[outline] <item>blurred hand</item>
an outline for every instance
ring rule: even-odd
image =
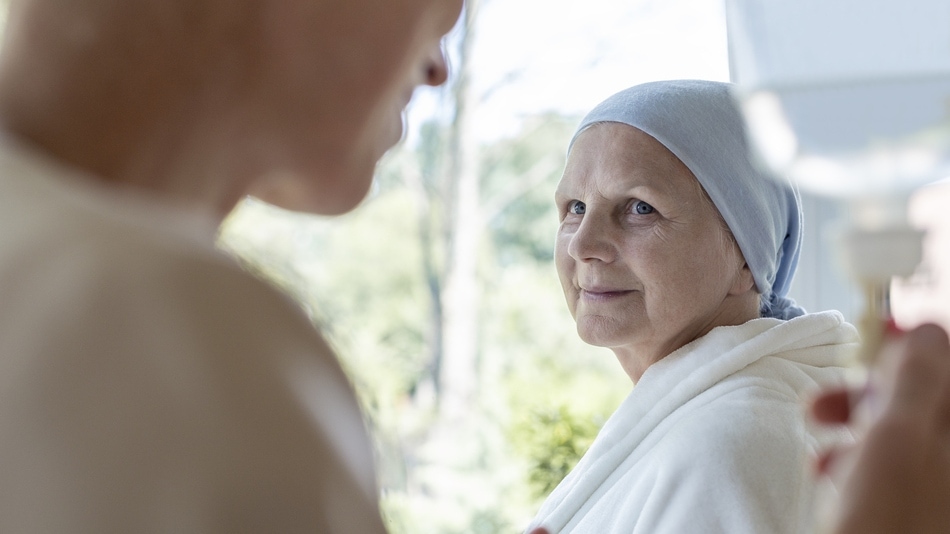
[[[812,408],[814,419],[829,424],[855,424],[859,411],[867,426],[858,428],[859,442],[852,448],[833,451],[821,462],[822,471],[833,479],[841,490],[839,508],[834,515],[834,534],[950,533],[950,344],[944,330],[932,325],[927,325],[888,340],[866,390],[859,395],[843,390],[827,392],[816,400]]]

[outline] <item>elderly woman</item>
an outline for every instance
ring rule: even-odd
[[[801,239],[801,214],[798,194],[786,183],[771,180],[749,164],[741,121],[727,84],[702,81],[669,81],[639,85],[610,97],[586,116],[574,137],[556,199],[560,217],[555,256],[557,268],[569,308],[584,342],[610,348],[636,387],[607,422],[586,455],[544,503],[533,525],[557,533],[779,533],[800,531],[807,520],[811,490],[807,462],[819,449],[849,437],[845,432],[820,436],[806,425],[803,405],[818,387],[841,382],[844,365],[858,342],[857,331],[836,312],[807,314],[786,297],[797,264]]]

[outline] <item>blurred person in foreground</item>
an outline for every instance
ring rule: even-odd
[[[817,429],[809,425],[802,405],[820,388],[843,384],[845,368],[859,342],[856,330],[836,311],[807,314],[786,296],[800,256],[802,218],[798,193],[788,184],[762,174],[749,163],[742,122],[728,84],[691,80],[646,83],[620,92],[594,108],[578,126],[555,198],[560,218],[554,258],[568,305],[583,341],[612,349],[635,388],[608,421],[577,466],[548,497],[528,531],[542,526],[553,533],[630,534],[728,533],[771,534],[801,532],[810,522],[814,481],[805,467],[825,447],[850,442],[850,433],[842,429]]]
[[[401,113],[416,86],[442,84],[448,75],[439,42],[459,18],[462,0],[13,0],[0,65],[0,532],[260,532],[381,533],[371,446],[352,390],[331,350],[297,307],[273,288],[249,276],[214,248],[217,224],[247,194],[316,213],[339,214],[354,208],[367,193],[378,158],[401,137]]]
[[[950,345],[945,331],[934,325],[924,325],[904,334],[892,334],[887,341],[867,387],[861,391],[831,390],[819,396],[812,406],[812,413],[816,420],[831,425],[850,424],[861,437],[857,446],[831,449],[821,464],[821,470],[840,491],[828,520],[834,534],[927,534],[950,533]]]

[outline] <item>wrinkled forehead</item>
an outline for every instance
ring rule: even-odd
[[[588,125],[575,136],[559,186],[560,194],[571,188],[586,188],[593,187],[605,191],[624,191],[634,188],[647,188],[659,194],[689,202],[706,195],[700,183],[690,169],[671,151],[654,137],[635,127],[617,122],[605,121]]]

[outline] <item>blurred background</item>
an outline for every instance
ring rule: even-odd
[[[357,387],[377,442],[384,513],[393,534],[518,533],[533,515],[545,495],[564,477],[632,386],[611,352],[582,344],[562,298],[552,260],[557,218],[552,200],[572,131],[584,113],[615,91],[646,81],[677,78],[730,79],[723,3],[716,0],[481,0],[469,2],[467,14],[445,43],[454,74],[446,87],[419,90],[408,113],[405,139],[380,164],[374,190],[361,208],[343,217],[328,219],[285,212],[249,199],[224,225],[220,243],[250,268],[277,282],[302,304],[331,339]],[[839,309],[853,321],[862,307],[860,295],[838,268],[829,231],[843,209],[834,201],[805,194],[806,242],[792,294],[807,310]],[[918,275],[895,284],[893,299],[898,318],[905,326],[928,319],[947,321],[950,292],[940,281],[940,246],[931,246]],[[946,241],[950,228],[940,206],[950,205],[950,188],[932,185],[912,213],[917,224],[936,226],[929,239]]]
[[[586,111],[616,91],[641,82],[675,78],[729,79],[725,14],[720,0],[474,0],[445,44],[453,68],[450,83],[439,89],[420,89],[406,115],[407,135],[379,166],[374,191],[357,211],[334,219],[285,212],[249,198],[225,221],[219,245],[251,270],[270,279],[298,301],[330,339],[355,384],[376,442],[384,513],[392,534],[516,533],[526,525],[544,497],[577,462],[606,418],[633,387],[610,351],[582,344],[562,298],[552,260],[557,219],[552,198],[574,127]],[[915,224],[931,228],[923,265],[911,279],[895,281],[892,298],[897,319],[905,326],[932,319],[950,326],[950,289],[941,273],[948,271],[950,187],[937,184],[916,197],[911,212]],[[841,210],[833,201],[806,196],[806,244],[792,294],[808,310],[839,309],[852,320],[861,304],[856,292],[837,268],[826,228]]]

